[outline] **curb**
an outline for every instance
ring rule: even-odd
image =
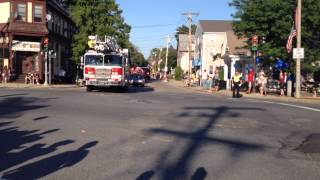
[[[0,87],[0,88],[15,89],[60,89],[77,88],[82,88],[76,85],[71,84],[63,85],[49,85],[45,86],[41,84],[42,85],[34,85],[26,84],[12,83],[2,84],[1,82]]]
[[[305,103],[316,104],[320,104],[320,97],[312,98],[314,97],[303,97],[299,99],[298,99],[291,97],[282,97],[274,95],[260,96],[257,94],[251,94],[249,95],[245,93],[240,93],[242,94],[244,98],[254,99],[263,100],[274,100],[284,102],[292,102]],[[222,91],[216,92],[209,92],[209,90],[197,87],[184,87],[184,83],[180,81],[171,80],[166,84],[187,90],[199,93],[205,94],[209,94],[214,96],[223,97],[231,97],[232,95],[232,91],[220,90]]]

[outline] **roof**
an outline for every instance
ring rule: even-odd
[[[202,28],[203,32],[224,32],[231,31],[233,30],[232,26],[232,22],[234,21],[220,20],[201,20],[200,19],[199,24]]]
[[[189,41],[189,35],[187,34],[179,34],[178,37],[178,51],[188,51]],[[196,35],[192,35],[192,40],[194,44],[195,36]]]
[[[225,33],[227,33],[227,41],[228,39],[227,45],[229,49],[229,53],[232,54],[247,54],[245,53],[249,50],[243,48],[246,44],[245,39],[240,39],[235,35],[233,31],[229,31]]]

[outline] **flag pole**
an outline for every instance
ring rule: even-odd
[[[295,96],[296,98],[300,98],[301,96],[301,60],[302,59],[298,58],[296,60],[296,91]],[[298,0],[297,11],[298,11],[297,14],[297,47],[299,50],[301,47],[301,14],[302,4],[302,0]]]

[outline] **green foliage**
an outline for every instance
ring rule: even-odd
[[[74,36],[73,51],[73,60],[78,61],[85,52],[87,48],[87,41],[89,35],[97,35],[102,37],[106,35],[116,38],[118,42],[121,47],[125,48],[130,46],[129,37],[130,30],[130,26],[125,23],[123,17],[121,16],[122,12],[119,8],[118,4],[116,4],[114,0],[97,0],[93,1],[81,0],[74,0],[71,4],[71,16],[76,25],[78,29],[78,33]]]
[[[177,41],[179,41],[178,36],[178,34],[189,34],[189,27],[185,25],[183,25],[179,27],[176,29],[176,32],[175,37]],[[191,27],[191,33],[194,34],[195,34],[197,26],[198,25],[192,24]]]
[[[132,44],[130,44],[129,48],[131,60],[133,66],[137,66],[144,67],[148,65],[148,63],[145,59],[143,54],[141,53],[137,47]]]
[[[166,48],[162,48],[162,50],[159,48],[155,48],[151,50],[150,55],[148,59],[148,61],[156,60],[159,61],[159,59],[162,59],[162,62],[160,63],[160,69],[163,69],[165,67],[166,53]],[[171,45],[168,49],[168,69],[175,68],[177,65],[177,50],[172,46]],[[159,69],[157,68],[159,65],[155,65],[154,69]]]
[[[179,66],[178,65],[175,69],[175,80],[182,80],[183,76],[183,71],[181,67]]]
[[[310,64],[303,64],[302,69],[301,70],[302,74],[310,74],[314,73],[317,69],[318,68]]]
[[[266,59],[273,59],[276,57],[281,57],[288,60],[291,55],[287,54],[285,47],[289,35],[291,30],[293,18],[293,13],[297,5],[296,0],[285,0],[287,1],[279,0],[231,0],[230,6],[235,7],[237,11],[233,14],[234,21],[233,26],[235,32],[238,37],[247,38],[248,40],[247,45],[251,46],[250,38],[255,35],[266,38],[264,44],[260,42],[259,49]],[[319,31],[320,23],[320,13],[319,15],[320,4],[320,0],[303,0],[302,17],[302,47],[304,47],[306,52],[306,57],[303,63],[310,63],[319,60],[320,52],[318,49],[320,48],[320,35]],[[293,42],[293,46],[295,46],[295,42]]]

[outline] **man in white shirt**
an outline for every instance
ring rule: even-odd
[[[206,68],[202,74],[202,78],[201,76],[202,82],[202,86],[205,87],[206,87],[208,78],[208,74],[206,70]]]

